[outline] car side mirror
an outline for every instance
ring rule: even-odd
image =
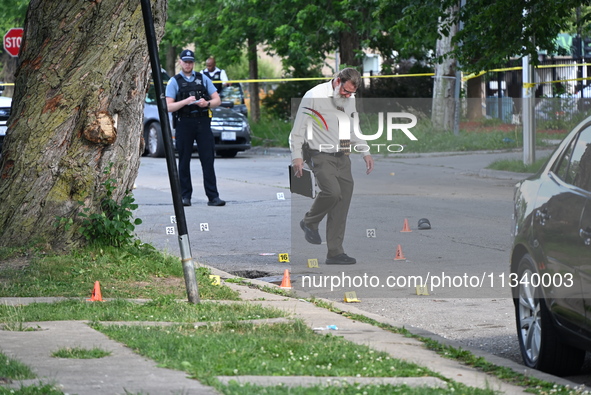
[[[230,109],[234,107],[234,103],[230,101],[222,101],[220,105],[222,107],[228,108]]]

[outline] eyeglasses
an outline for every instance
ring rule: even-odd
[[[340,86],[340,88],[344,94],[348,95],[352,95],[356,93],[356,91],[349,91],[346,89],[345,88],[343,83],[341,83]]]

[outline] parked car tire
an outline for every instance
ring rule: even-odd
[[[162,134],[161,125],[157,122],[152,122],[147,125],[144,136],[145,140],[145,145],[148,156],[153,157],[162,157],[165,155]]]
[[[560,336],[553,322],[543,297],[541,288],[531,286],[532,275],[538,272],[532,258],[529,254],[525,254],[521,259],[518,266],[517,279],[519,281],[515,295],[516,300],[515,307],[515,312],[519,344],[522,357],[525,365],[535,369],[559,376],[569,374],[580,370],[585,358],[585,351],[573,347],[560,341]]]
[[[217,152],[222,158],[235,158],[238,152],[237,150],[222,150]]]

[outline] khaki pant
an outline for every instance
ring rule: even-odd
[[[320,192],[316,197],[310,209],[304,217],[304,223],[312,229],[317,229],[320,222],[327,216],[326,231],[326,238],[328,249],[327,257],[329,258],[344,253],[343,244],[349,207],[353,191],[354,183],[351,172],[351,163],[348,155],[337,157],[320,153],[312,157],[312,167]]]

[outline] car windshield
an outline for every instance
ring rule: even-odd
[[[156,95],[154,83],[152,79],[151,78],[150,83],[150,84],[147,95],[146,96],[145,103],[147,104],[151,104],[156,105]],[[164,86],[168,83],[168,82],[170,78],[166,72],[162,71],[161,74]]]
[[[220,95],[223,102],[224,101],[228,101],[232,102],[236,105],[243,104],[243,93],[240,85],[235,84],[224,87]]]

